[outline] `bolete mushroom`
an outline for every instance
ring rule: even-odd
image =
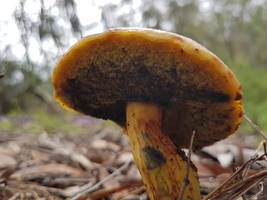
[[[71,48],[61,59],[54,70],[52,79],[55,91],[56,99],[63,107],[99,118],[113,120],[123,128],[129,137],[135,162],[141,174],[150,199],[163,199],[170,200],[177,199],[183,186],[187,164],[186,157],[181,148],[188,148],[192,132],[195,131],[194,149],[198,149],[227,137],[238,129],[243,115],[241,86],[231,70],[218,58],[204,47],[188,38],[180,35],[152,29],[114,29],[103,33],[89,36],[84,38]],[[183,199],[201,199],[196,167],[190,162],[188,182]]]

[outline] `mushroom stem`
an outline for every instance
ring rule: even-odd
[[[198,177],[196,168],[190,164],[189,174],[188,178],[189,182],[185,183],[184,179],[185,179],[187,164],[186,157],[182,151],[176,147],[170,139],[162,131],[162,110],[158,105],[149,103],[131,102],[127,104],[127,135],[129,136],[135,163],[139,169],[140,172],[147,190],[148,195],[151,200],[174,200],[178,198],[184,184],[187,184],[183,197],[184,200],[189,199],[199,200],[201,198]]]

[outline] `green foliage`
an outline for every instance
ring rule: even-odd
[[[35,120],[35,123],[33,124],[38,124],[39,126],[39,128],[48,133],[58,132],[75,133],[81,133],[85,131],[79,126],[70,122],[69,121],[67,116],[71,116],[70,115],[66,115],[65,118],[63,117],[65,113],[65,111],[63,115],[62,113],[50,114],[45,111],[39,112],[41,111],[32,113],[34,115],[32,115]]]
[[[243,98],[245,112],[255,123],[259,124],[262,129],[267,132],[267,77],[267,68],[253,68],[246,64],[229,64],[229,65],[241,83],[242,84],[244,99]],[[247,123],[243,123],[243,127],[242,127],[244,131],[251,131],[250,127]]]
[[[4,119],[1,119],[0,127],[0,131],[7,132],[13,132],[15,130],[15,126],[14,126],[13,122],[6,118],[2,118]]]
[[[24,55],[21,60],[18,60],[12,49],[16,48],[9,44],[0,48],[0,74],[4,73],[5,77],[0,80],[0,113],[6,113],[13,109],[21,108],[27,111],[27,101],[31,96],[33,100],[38,96],[36,93],[36,88],[40,87],[45,81],[50,80],[51,71],[51,67],[62,53],[62,48],[70,45],[67,38],[74,36],[80,38],[82,34],[82,30],[80,24],[76,11],[76,5],[74,0],[62,1],[56,1],[49,6],[42,0],[35,1],[39,6],[34,16],[31,14],[27,13],[27,8],[32,1],[26,0],[22,0],[17,2],[17,4],[13,12],[13,19],[19,31],[20,43],[20,47],[22,47]],[[40,52],[38,59],[29,53],[34,51]],[[54,47],[48,50],[43,47],[48,44]],[[52,13],[53,8],[59,12],[58,16]],[[36,49],[36,45],[39,49],[32,50],[32,45],[33,43]],[[66,23],[62,26],[62,21]],[[34,56],[39,55],[36,52]],[[61,24],[57,22],[61,20]],[[10,22],[4,22],[4,24]],[[2,20],[0,23],[2,25]]]
[[[6,75],[0,80],[0,113],[5,113],[9,111],[10,109],[15,108],[15,106],[14,101],[19,100],[19,97],[23,98],[24,95],[26,91],[31,91],[32,87],[40,84],[40,80],[39,75],[35,74],[25,66],[21,65],[21,63],[17,61],[7,60],[0,60],[0,71]]]
[[[77,114],[63,111],[56,113],[50,113],[40,107],[38,110],[31,111],[26,113],[13,111],[6,116],[0,119],[0,132],[20,133],[33,134],[39,134],[45,132],[49,134],[58,133],[77,134],[86,133],[88,128],[72,122],[71,119],[77,117],[82,117]]]

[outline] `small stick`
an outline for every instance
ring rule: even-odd
[[[119,168],[116,170],[111,174],[105,178],[101,181],[91,187],[88,188],[83,190],[84,191],[79,192],[70,199],[71,200],[76,200],[83,196],[96,190],[97,189],[104,183],[118,175],[132,163],[132,159],[131,161],[129,161],[124,164]]]
[[[241,181],[238,182],[226,188],[220,195],[215,198],[217,199],[222,199],[222,196],[230,200],[233,200],[240,196],[253,187],[263,180],[267,175],[267,170],[264,170],[260,172],[250,176]]]
[[[267,135],[254,123],[252,121],[247,115],[244,115],[244,117],[249,123],[254,129],[255,127],[255,129],[265,140],[266,142],[267,140]]]
[[[245,168],[256,160],[256,158],[252,159],[252,158],[249,160],[240,167],[229,177],[222,183],[218,186],[212,191],[201,200],[208,200],[210,199],[225,188],[227,187],[230,182],[232,182],[232,181],[238,174],[242,172]]]
[[[239,173],[241,173],[249,166],[253,163],[259,160],[264,159],[262,158],[266,156],[266,154],[264,154],[259,157],[252,158],[245,163],[240,167],[228,178],[222,183],[218,186],[201,200],[205,200],[214,199],[218,194],[219,193],[223,191],[224,193],[225,189],[229,188],[229,184],[234,180]]]
[[[90,198],[93,200],[97,200],[105,198],[111,195],[112,194],[123,191],[124,190],[128,189],[135,188],[143,186],[143,182],[141,181],[137,182],[134,182],[130,183],[130,182],[116,187],[105,189],[100,190],[90,195]]]
[[[191,156],[193,145],[194,139],[196,132],[194,129],[190,140],[190,145],[188,154],[187,163],[186,173],[183,186],[178,198],[178,200],[182,200],[184,195],[185,190],[186,188],[189,183],[188,176],[189,178],[189,170],[191,158]]]
[[[255,151],[255,155],[257,155],[263,147],[263,150],[265,148],[264,143],[265,145],[265,140],[262,140]],[[266,154],[266,151],[264,151],[264,154]]]
[[[20,193],[15,193],[13,196],[8,199],[9,200],[14,200],[18,199],[18,198],[20,195]]]

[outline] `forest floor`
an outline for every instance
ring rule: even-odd
[[[77,117],[71,121],[83,126],[87,132],[80,134],[67,134],[60,132],[49,134],[45,132],[38,134],[27,134],[18,132],[12,133],[1,130],[0,135],[0,200],[35,199],[63,199],[98,200],[102,199],[119,200],[143,200],[147,199],[146,191],[138,171],[132,160],[132,155],[128,139],[115,124],[84,117]],[[195,164],[198,170],[202,196],[204,196],[220,186],[226,180],[223,186],[214,193],[211,199],[267,199],[267,185],[265,179],[267,175],[264,145],[260,144],[260,136],[239,133],[223,141],[193,153],[191,159]],[[82,193],[86,190],[86,195]]]

